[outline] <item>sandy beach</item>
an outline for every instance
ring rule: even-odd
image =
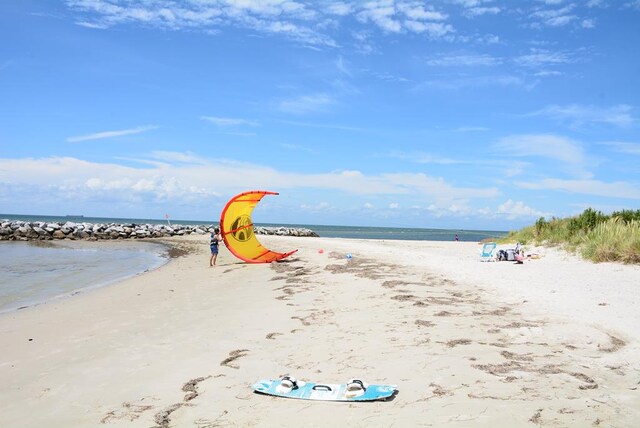
[[[478,243],[417,241],[380,241],[266,236],[259,239],[273,250],[300,250],[282,263],[248,265],[233,257],[223,246],[216,268],[208,267],[208,235],[170,238],[175,258],[161,268],[100,289],[0,316],[0,427],[94,427],[345,426],[562,426],[637,427],[640,414],[640,267],[605,263],[596,265],[555,249],[539,249],[544,257],[518,265],[511,262],[481,263]],[[391,401],[366,403],[315,402],[277,398],[252,393],[251,385],[259,379],[288,375],[306,380],[340,384],[353,376],[371,383],[396,384],[399,392]]]

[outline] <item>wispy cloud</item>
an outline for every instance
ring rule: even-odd
[[[521,55],[514,58],[514,61],[517,65],[527,67],[544,67],[552,65],[568,64],[576,62],[576,59],[566,52],[552,51],[544,49],[534,48],[527,54]]]
[[[280,146],[288,150],[295,151],[300,151],[310,153],[317,153],[317,151],[307,146],[296,144],[284,143],[280,145]]]
[[[590,178],[592,174],[586,170],[587,160],[584,150],[581,144],[568,138],[554,135],[542,134],[535,134],[531,135],[515,135],[506,137],[497,142],[493,147],[496,152],[504,153],[514,157],[536,157],[550,159],[561,162],[572,173],[578,175],[582,178],[586,177]]]
[[[373,75],[377,78],[382,81],[398,83],[401,83],[410,82],[410,80],[401,76],[393,75],[387,72],[381,72],[377,73],[373,73]]]
[[[157,129],[157,126],[143,126],[135,128],[123,130],[99,132],[97,133],[80,136],[71,137],[67,138],[67,141],[72,143],[79,142],[97,140],[116,138],[124,136],[131,135],[140,134],[152,130]]]
[[[626,2],[624,5],[625,7],[634,9],[639,10],[640,10],[640,0],[633,0]]]
[[[625,104],[621,104],[609,107],[601,107],[590,105],[571,104],[566,106],[550,105],[529,115],[534,116],[544,116],[560,120],[567,121],[573,126],[581,126],[596,123],[603,123],[620,127],[627,127],[638,121],[633,115],[633,107]]]
[[[323,28],[338,26],[341,18],[352,16],[362,24],[371,24],[386,33],[396,33],[409,32],[423,34],[431,38],[442,38],[456,31],[447,21],[448,15],[432,6],[426,6],[417,2],[386,0],[363,2],[344,2],[318,3],[293,0],[240,1],[214,0],[182,2],[175,0],[132,0],[120,3],[106,0],[67,0],[67,5],[79,15],[75,23],[89,28],[104,29],[123,24],[134,23],[144,26],[174,30],[199,30],[215,34],[220,29],[230,24],[269,34],[279,34],[309,45],[335,47],[339,46],[332,37],[323,32]]]
[[[491,7],[470,7],[466,9],[463,13],[464,16],[472,18],[480,16],[489,14],[493,15],[501,13],[501,8],[494,6]]]
[[[371,1],[363,4],[361,9],[356,14],[356,18],[361,22],[366,23],[370,22],[374,24],[385,32],[390,33],[399,33],[403,32],[424,33],[433,38],[440,38],[455,32],[453,26],[444,22],[448,18],[447,14],[437,10],[432,7],[426,7],[417,3],[410,3],[387,1]]]
[[[232,127],[249,126],[254,127],[259,126],[258,122],[251,120],[239,118],[218,117],[212,116],[201,116],[200,119],[210,122],[220,127]]]
[[[491,5],[493,2],[493,0],[454,0],[454,4],[455,3],[462,6],[463,10],[462,14],[466,17],[470,18],[474,18],[480,16],[488,14],[497,14],[501,12],[501,7]]]
[[[513,201],[512,199],[508,199],[507,201],[497,207],[496,212],[500,215],[506,215],[507,219],[513,220],[518,218],[543,217],[549,216],[549,213],[547,213],[537,210],[526,205],[520,201]]]
[[[336,1],[325,5],[325,9],[327,12],[329,14],[341,16],[345,16],[351,14],[354,9],[354,5],[346,2]]]
[[[296,126],[313,128],[334,129],[357,132],[365,132],[370,131],[370,129],[339,125],[330,124],[324,123],[319,123],[305,122],[286,120],[280,120],[277,122],[281,123]]]
[[[617,141],[613,141],[611,142],[607,142],[601,143],[610,147],[615,151],[621,153],[635,155],[640,155],[640,143],[621,142]]]
[[[535,24],[532,26],[539,26],[560,27],[568,24],[578,19],[578,17],[573,12],[575,5],[573,4],[569,4],[560,8],[547,8],[534,11],[530,16],[535,20]],[[552,6],[559,5],[559,2],[555,2],[549,3],[545,3]]]
[[[349,69],[346,63],[346,62],[342,56],[339,56],[337,60],[335,62],[336,67],[341,73],[346,75],[347,76],[352,77],[352,73]]]
[[[450,90],[459,90],[471,87],[490,87],[494,86],[501,87],[520,87],[528,89],[530,85],[523,77],[506,74],[492,74],[487,75],[483,75],[456,77],[448,77],[444,78],[427,80],[417,85],[415,89],[420,90],[428,88],[436,88]]]
[[[487,131],[490,129],[486,127],[474,126],[462,126],[453,130],[453,132],[459,132],[463,133],[468,132],[482,132]]]
[[[318,12],[301,2],[291,0],[271,1],[229,1],[217,0],[186,2],[171,0],[132,0],[125,3],[116,3],[105,0],[67,0],[68,6],[82,15],[76,24],[91,28],[104,29],[123,24],[134,23],[144,26],[174,30],[199,30],[216,33],[216,29],[232,23],[238,26],[251,29],[265,33],[282,34],[295,40],[313,45],[336,46],[335,41],[330,37],[317,31],[309,24],[318,19]],[[340,11],[340,7],[333,7],[332,12]]]
[[[453,164],[466,163],[465,161],[457,160],[453,159],[430,154],[431,153],[419,152],[406,152],[392,151],[384,156],[387,157],[408,161],[415,163],[426,164],[443,164],[448,165]]]
[[[579,144],[567,138],[553,135],[541,134],[535,134],[531,135],[519,135],[509,136],[502,139],[494,146],[498,151],[503,151],[508,150],[510,155],[517,156],[536,156],[549,158],[569,162],[584,162],[584,156],[583,151]]]
[[[539,190],[552,190],[583,194],[603,197],[640,200],[640,188],[637,184],[626,182],[605,182],[597,180],[567,180],[551,178],[535,182],[517,182],[516,185],[521,188]]]
[[[467,66],[471,67],[476,66],[494,66],[502,63],[502,59],[486,54],[442,54],[428,59],[425,64],[432,66]]]
[[[278,104],[278,108],[284,112],[302,114],[323,110],[328,106],[334,103],[334,101],[331,96],[323,93],[306,95],[292,99],[280,101]]]
[[[315,2],[310,0],[194,0],[190,1],[170,0],[65,0],[74,15],[76,24],[89,28],[105,30],[119,25],[132,24],[144,27],[176,31],[199,31],[216,36],[230,27],[246,29],[262,34],[284,37],[315,49],[336,48],[344,45],[337,41],[339,31],[347,28],[361,51],[370,53],[376,51],[375,35],[415,34],[434,40],[460,41],[473,39],[483,43],[494,43],[500,39],[492,34],[486,36],[463,34],[457,26],[456,14],[468,19],[479,20],[486,16],[494,16],[508,11],[513,15],[520,15],[529,21],[528,27],[542,29],[546,27],[560,28],[569,26],[573,29],[588,29],[596,27],[596,20],[585,12],[596,6],[603,6],[604,2],[599,0],[588,0],[584,6],[573,2],[540,2],[508,7],[492,0],[458,0],[451,2],[421,2],[410,0],[332,1]],[[639,0],[625,2],[624,7],[638,9]]]

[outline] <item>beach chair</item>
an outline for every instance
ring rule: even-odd
[[[496,243],[495,242],[492,242],[488,243],[484,243],[482,248],[481,255],[481,261],[485,262],[488,261],[495,261],[494,252],[496,247]]]

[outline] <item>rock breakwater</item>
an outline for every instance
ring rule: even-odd
[[[9,220],[0,220],[0,240],[55,240],[64,239],[79,240],[83,239],[88,240],[136,239],[147,238],[157,238],[188,235],[203,235],[211,232],[213,227],[198,225],[184,225],[144,224],[90,223],[27,221]],[[319,237],[316,233],[309,229],[303,228],[254,226],[255,234],[266,235],[296,236],[305,237]]]

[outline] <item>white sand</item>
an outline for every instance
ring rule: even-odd
[[[177,245],[194,248],[192,254],[175,259],[159,269],[111,286],[66,299],[0,316],[0,427],[124,427],[307,426],[549,426],[637,426],[640,415],[639,306],[640,267],[614,264],[593,264],[549,248],[543,258],[516,265],[510,262],[480,263],[478,243],[377,241],[314,238],[261,237],[262,242],[276,250],[301,249],[289,262],[269,265],[247,265],[222,248],[218,267],[208,268],[208,237],[174,238]],[[357,376],[371,383],[398,384],[399,393],[392,401],[368,403],[314,402],[276,398],[252,393],[251,384],[261,378],[277,378],[288,373],[305,380],[338,383]]]

